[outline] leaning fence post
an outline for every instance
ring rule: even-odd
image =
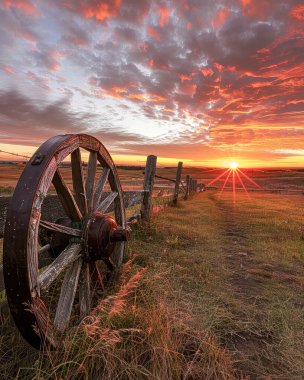
[[[176,178],[175,187],[174,193],[173,204],[177,204],[178,197],[180,184],[181,178],[182,168],[183,162],[179,162],[176,174]]]
[[[190,190],[190,177],[188,174],[186,177],[186,191],[184,199],[187,200],[189,196]]]
[[[157,156],[151,155],[150,154],[147,158],[144,181],[143,187],[145,192],[144,193],[143,201],[141,207],[141,215],[142,219],[147,220],[150,218],[151,214],[152,204],[152,200],[154,181],[156,169]]]

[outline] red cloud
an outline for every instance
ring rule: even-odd
[[[189,96],[193,96],[196,92],[197,86],[195,84],[191,83],[188,82],[190,81],[185,81],[180,84],[180,89],[183,94],[185,94]]]
[[[230,14],[230,10],[228,8],[224,8],[224,9],[219,10],[215,18],[212,23],[215,28],[218,28],[222,26],[225,22],[229,16]]]
[[[148,61],[148,66],[151,68],[162,70],[169,70],[169,66],[166,64],[165,63],[156,61],[152,59],[151,59],[149,60]]]
[[[214,74],[214,71],[210,68],[206,67],[202,67],[200,70],[205,77],[210,76]]]
[[[240,3],[242,7],[244,15],[255,18],[264,19],[268,16],[269,12],[271,12],[271,8],[272,6],[271,1],[267,0],[239,0]]]
[[[155,38],[156,40],[160,40],[161,36],[160,33],[161,32],[152,26],[148,25],[147,30],[148,35],[151,37]]]
[[[111,18],[117,15],[121,5],[121,0],[113,0],[93,1],[89,1],[81,0],[76,2],[74,1],[67,1],[63,4],[67,8],[74,11],[80,11],[82,15],[86,18],[93,18],[99,22],[103,22],[110,18]]]
[[[290,13],[291,16],[295,18],[299,21],[304,21],[304,5],[298,5],[294,7],[293,7]]]
[[[182,82],[191,80],[193,76],[193,74],[190,75],[186,75],[182,74],[178,77],[180,77],[181,81]]]
[[[14,70],[10,67],[6,66],[1,67],[7,72],[10,74],[15,74]]]
[[[15,8],[20,10],[25,14],[32,16],[39,16],[40,14],[38,10],[30,1],[24,0],[4,0],[4,4],[7,9],[11,8]]]
[[[171,11],[167,8],[165,7],[160,7],[159,9],[160,19],[159,24],[162,28],[164,25],[164,24],[168,22]]]
[[[23,30],[25,31],[21,31],[20,34],[24,39],[30,42],[37,42],[38,38],[34,34],[29,31]]]

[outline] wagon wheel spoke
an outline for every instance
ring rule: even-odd
[[[73,221],[80,221],[82,217],[82,215],[78,207],[74,197],[70,190],[66,184],[59,170],[60,169],[57,169],[54,175],[52,182],[54,186],[61,203],[68,217]]]
[[[114,201],[118,194],[117,192],[111,192],[97,207],[97,211],[104,213],[107,211],[110,206]]]
[[[82,166],[80,149],[78,147],[76,150],[71,153],[72,176],[73,180],[73,187],[76,201],[83,215],[87,214],[87,206],[86,193],[84,183],[83,171]]]
[[[115,267],[120,267],[120,266],[122,263],[125,246],[125,242],[123,241],[121,242],[116,242],[115,248],[113,253],[111,257],[113,264],[114,262]]]
[[[93,204],[93,197],[95,190],[95,180],[97,164],[97,152],[95,151],[91,151],[89,157],[88,166],[87,177],[85,186],[87,199],[87,205],[89,212],[92,210]]]
[[[59,332],[63,332],[67,328],[70,318],[74,301],[79,279],[80,272],[82,264],[82,259],[80,258],[71,265],[68,269],[64,277],[63,283],[61,289],[58,303],[54,320],[54,326]]]
[[[101,197],[104,187],[109,175],[110,171],[110,169],[108,168],[104,168],[102,173],[99,179],[98,180],[96,187],[96,191],[94,197],[93,208],[96,209],[100,202]]]
[[[38,252],[38,267],[39,269],[45,267],[45,266],[50,264],[53,260],[54,262],[54,258],[51,253],[51,248],[50,244],[45,244]]]
[[[79,244],[71,244],[66,248],[65,248],[61,254],[38,276],[38,286],[41,289],[47,289],[51,284],[60,274],[65,269],[80,257],[81,252],[82,248]]]
[[[43,248],[42,246],[38,252],[38,257],[40,257],[50,252],[50,248],[51,248],[50,244],[47,244],[43,246]]]
[[[85,263],[84,263],[81,271],[79,288],[79,292],[80,314],[80,318],[82,319],[87,315],[88,315],[91,309],[91,288],[90,269],[89,264]]]
[[[78,229],[76,229],[58,224],[47,221],[41,220],[40,223],[40,227],[42,227],[48,230],[65,234],[67,235],[80,237],[82,235],[82,231]]]

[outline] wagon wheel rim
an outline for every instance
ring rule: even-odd
[[[97,287],[103,287],[104,275],[100,273],[99,262],[105,262],[108,270],[112,271],[121,265],[125,246],[120,234],[119,242],[114,240],[106,245],[112,249],[108,251],[102,250],[110,256],[103,257],[96,255],[93,226],[102,227],[111,232],[111,240],[117,227],[126,232],[126,220],[122,192],[117,172],[111,157],[103,145],[93,137],[86,135],[65,135],[51,138],[42,145],[28,163],[17,185],[7,217],[4,239],[4,270],[6,291],[11,313],[21,333],[30,344],[37,348],[44,344],[56,347],[61,336],[68,327],[76,296],[78,300],[79,316],[80,320],[91,311],[93,296]],[[52,244],[48,243],[38,251],[37,245],[40,228],[68,237],[68,243],[55,259],[39,273],[39,256],[48,252]],[[52,182],[66,215],[71,221],[69,226],[41,220],[41,206]],[[63,277],[55,313],[51,314],[44,300],[44,294],[60,276]],[[73,193],[67,186],[58,166],[69,154],[71,158]],[[87,150],[89,154],[87,175],[84,179],[80,148]],[[113,219],[104,215],[113,204],[115,217]],[[102,195],[106,182],[112,191],[104,197]],[[98,162],[103,167],[102,172],[98,180],[96,176]],[[28,192],[27,200],[24,194],[25,188]]]

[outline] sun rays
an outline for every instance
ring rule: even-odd
[[[219,182],[222,184],[220,188],[220,197],[224,190],[232,190],[233,205],[236,206],[236,196],[237,190],[243,190],[250,199],[249,193],[249,189],[245,185],[249,183],[255,187],[262,189],[262,187],[258,184],[243,171],[239,167],[238,163],[234,161],[229,163],[229,168],[225,170],[207,184],[206,188]]]

